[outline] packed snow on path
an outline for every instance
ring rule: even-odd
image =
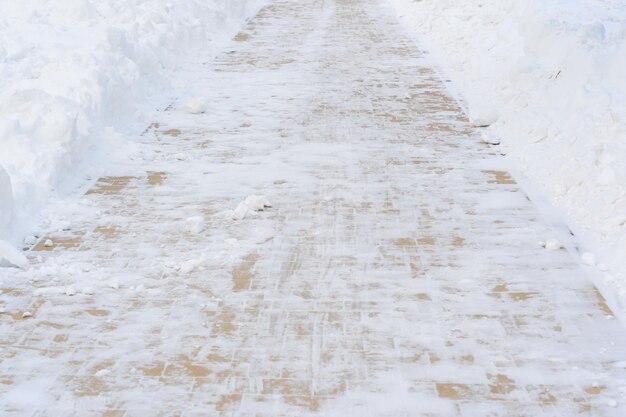
[[[390,0],[410,31],[415,32],[417,40],[434,58],[456,92],[467,106],[468,115],[474,125],[489,125],[484,131],[485,143],[501,143],[504,151],[515,160],[521,171],[541,188],[550,201],[567,215],[567,221],[583,244],[581,255],[593,247],[599,267],[595,272],[601,286],[605,286],[620,297],[622,306],[626,305],[626,160],[626,3],[620,1],[566,0],[493,1],[473,0]],[[588,254],[581,262],[591,267]]]
[[[239,30],[243,23],[256,12],[265,0],[66,0],[56,2],[44,0],[0,1],[0,239],[9,239],[15,244],[29,229],[44,206],[83,181],[88,174],[99,174],[105,159],[122,157],[132,149],[127,137],[139,134],[149,121],[143,115],[157,104],[164,105],[171,97],[173,72],[190,59],[215,51]],[[195,102],[194,111],[203,102]]]

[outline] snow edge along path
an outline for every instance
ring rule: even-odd
[[[484,129],[485,142],[501,143],[508,162],[528,179],[521,181],[540,211],[556,222],[567,224],[577,236],[561,233],[563,243],[588,271],[620,317],[626,323],[626,241],[626,135],[626,85],[621,80],[620,68],[626,68],[626,6],[614,3],[598,5],[586,0],[576,0],[574,5],[560,0],[547,4],[542,0],[517,3],[510,1],[487,3],[477,0],[460,3],[450,0],[388,0],[410,34],[430,54],[452,93],[459,101],[475,125],[490,125]]]
[[[45,208],[84,186],[85,182],[103,173],[108,162],[133,154],[133,140],[149,123],[146,114],[170,100],[175,87],[176,71],[198,55],[215,54],[265,4],[267,0],[180,0],[174,5],[164,0],[108,0],[104,1],[76,0],[69,2],[49,2],[42,0],[27,0],[18,4],[0,2],[0,160],[0,238],[19,246],[21,237],[36,229]]]

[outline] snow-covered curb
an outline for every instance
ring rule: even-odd
[[[164,101],[171,92],[171,75],[182,63],[196,56],[207,56],[235,33],[247,19],[256,12],[265,0],[72,0],[53,2],[46,0],[0,1],[0,238],[15,238],[25,230],[19,229],[51,199],[59,195],[59,185],[70,178],[80,179],[87,166],[96,167],[103,154],[123,152],[129,134],[136,134],[147,121],[143,119],[141,110],[149,103]]]
[[[571,0],[486,1],[480,0],[389,0],[410,30],[448,76],[468,107],[470,118],[491,120],[486,136],[501,142],[504,150],[515,159],[520,170],[542,188],[544,194],[568,216],[568,222],[586,247],[581,251],[596,250],[597,264],[606,266],[597,271],[606,285],[626,303],[626,139],[626,83],[623,75],[626,71],[626,3],[613,1]]]

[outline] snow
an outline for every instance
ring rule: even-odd
[[[258,211],[262,211],[266,208],[272,207],[272,205],[266,197],[261,195],[251,195],[247,197],[244,202],[251,210]]]
[[[250,211],[256,212],[266,210],[264,209],[272,207],[272,205],[266,197],[262,195],[249,195],[245,200],[239,203],[235,210],[231,212],[231,216],[233,220],[242,220],[246,218]]]
[[[547,250],[553,251],[554,250],[558,250],[563,248],[563,244],[558,240],[556,239],[549,239],[544,242],[543,242],[541,246],[543,247]]]
[[[20,342],[7,351],[6,367],[16,377],[0,407],[15,401],[20,415],[39,415],[64,410],[92,410],[103,405],[149,413],[185,408],[189,392],[202,407],[185,410],[192,416],[210,413],[215,396],[245,390],[241,408],[222,410],[234,415],[310,415],[342,416],[453,415],[462,409],[467,415],[529,411],[528,415],[550,415],[569,408],[566,400],[542,406],[528,387],[547,386],[567,398],[595,379],[607,390],[591,402],[602,408],[624,382],[624,372],[608,367],[623,355],[624,330],[601,310],[586,276],[588,271],[563,250],[546,251],[535,244],[540,238],[544,247],[572,247],[570,239],[554,229],[516,184],[496,184],[482,169],[497,169],[493,151],[473,134],[461,137],[442,129],[439,144],[425,124],[438,119],[453,127],[466,126],[457,110],[447,112],[444,97],[434,101],[435,115],[392,96],[404,97],[409,86],[425,82],[427,87],[412,90],[446,92],[430,75],[430,64],[401,32],[382,2],[333,2],[324,25],[318,2],[287,2],[256,25],[255,44],[233,43],[215,64],[193,66],[185,73],[195,80],[190,93],[211,97],[211,111],[193,116],[178,99],[172,110],[152,113],[161,130],[180,128],[180,137],[159,137],[159,131],[143,135],[138,158],[114,166],[135,178],[127,189],[115,195],[90,194],[65,207],[46,227],[29,233],[54,239],[55,250],[29,253],[39,259],[27,270],[0,270],[3,292],[0,302],[13,317],[3,317],[5,340]],[[470,401],[438,398],[437,382],[458,382],[489,391],[489,373],[506,373],[520,389],[488,401],[479,394]],[[42,375],[55,375],[54,381],[68,382],[27,391],[49,393],[51,404],[32,405],[13,396],[13,389]],[[319,394],[321,411],[312,413],[282,403],[284,388],[266,397],[277,377],[286,390]],[[400,124],[365,113],[377,99],[382,109],[419,115]],[[188,391],[198,377],[184,374],[187,366],[206,365],[209,375],[200,393]],[[84,397],[84,379],[103,376],[106,390]],[[145,365],[156,359],[169,369],[156,378],[145,375]],[[76,232],[82,247],[63,251],[63,238]],[[165,172],[163,183],[149,185],[145,172]],[[24,322],[11,319],[29,308],[37,318]],[[94,229],[112,226],[120,233],[108,239]],[[498,124],[503,119],[484,114],[473,121]],[[355,80],[361,80],[363,98],[354,100]],[[480,128],[492,142],[501,137],[487,128]],[[260,58],[258,68],[244,62],[257,53]],[[293,55],[298,61],[268,70]],[[227,358],[221,364],[210,359],[213,353]],[[428,68],[427,75],[414,74],[414,68]],[[531,404],[520,411],[520,395]],[[294,386],[286,374],[301,376]],[[57,334],[67,334],[67,341],[54,340]]]
[[[18,267],[24,269],[28,267],[29,263],[28,259],[21,252],[16,249],[9,243],[0,239],[0,266],[11,266]]]
[[[7,229],[10,223],[12,217],[13,209],[13,197],[11,183],[10,178],[4,169],[0,164],[0,236],[3,231]]]
[[[250,208],[249,207],[245,202],[240,202],[236,208],[232,213],[232,219],[235,220],[244,220],[248,213]]]
[[[189,101],[184,105],[184,109],[189,113],[194,114],[200,114],[205,113],[208,108],[208,104],[206,99],[201,97],[195,97]]]
[[[492,145],[498,145],[502,142],[497,138],[492,136],[486,132],[481,132],[481,139],[484,143]]]
[[[133,151],[132,141],[151,121],[146,116],[156,107],[166,107],[176,94],[174,73],[190,59],[219,50],[259,8],[264,0],[155,0],[79,0],[52,2],[46,0],[0,1],[0,238],[16,243],[36,225],[42,212],[51,201],[57,201],[90,178],[104,172],[108,161],[128,157]],[[195,101],[193,112],[206,111],[206,101]]]
[[[194,216],[186,219],[185,226],[185,231],[191,234],[196,235],[204,231],[205,227],[205,220],[203,216]]]
[[[439,66],[440,73],[464,107],[473,126],[486,126],[483,139],[486,143],[499,142],[513,165],[538,186],[550,202],[558,208],[581,244],[595,252],[598,262],[606,265],[615,278],[600,274],[596,281],[626,295],[626,200],[626,83],[623,78],[626,65],[626,3],[617,1],[567,0],[492,1],[474,0],[389,0],[408,30]]]
[[[582,262],[586,265],[591,266],[595,266],[596,264],[596,258],[594,254],[589,252],[585,252],[581,257]]]

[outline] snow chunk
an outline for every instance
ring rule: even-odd
[[[201,114],[207,112],[208,106],[206,99],[201,97],[195,97],[187,102],[183,107],[186,112],[193,114]]]
[[[266,197],[262,195],[249,195],[243,202],[239,203],[237,207],[232,213],[232,218],[235,220],[243,220],[248,214],[250,210],[255,211],[262,211],[266,208],[272,207],[272,205]]]
[[[68,296],[72,296],[76,295],[76,292],[73,286],[68,286],[65,290],[65,294]]]
[[[596,258],[594,254],[589,252],[585,252],[582,256],[581,259],[584,264],[590,266],[595,266],[596,264]]]
[[[6,241],[0,240],[0,266],[11,266],[20,268],[25,269],[28,267],[29,263],[28,259],[20,251],[16,249]]]
[[[563,245],[559,240],[555,239],[548,239],[548,240],[541,242],[540,243],[540,247],[541,246],[547,250],[554,251],[554,250],[558,250],[563,248]]]
[[[500,145],[501,141],[497,138],[494,137],[486,132],[482,131],[484,132],[481,132],[481,142],[492,145]]]
[[[266,197],[261,195],[251,195],[247,197],[244,202],[251,209],[255,211],[261,211],[267,208],[273,207],[272,205]]]
[[[241,202],[234,211],[231,217],[235,220],[243,220],[246,216],[247,215],[249,210],[249,206],[243,202]]]
[[[470,124],[473,127],[488,127],[493,124],[498,120],[498,114],[494,111],[483,109],[479,107],[476,107],[471,109],[469,114]]]
[[[44,244],[45,247],[52,247],[53,245],[53,241],[51,239],[47,239]]]
[[[205,230],[205,220],[203,216],[194,216],[186,219],[185,226],[185,231],[191,234],[196,235],[200,233]]]

